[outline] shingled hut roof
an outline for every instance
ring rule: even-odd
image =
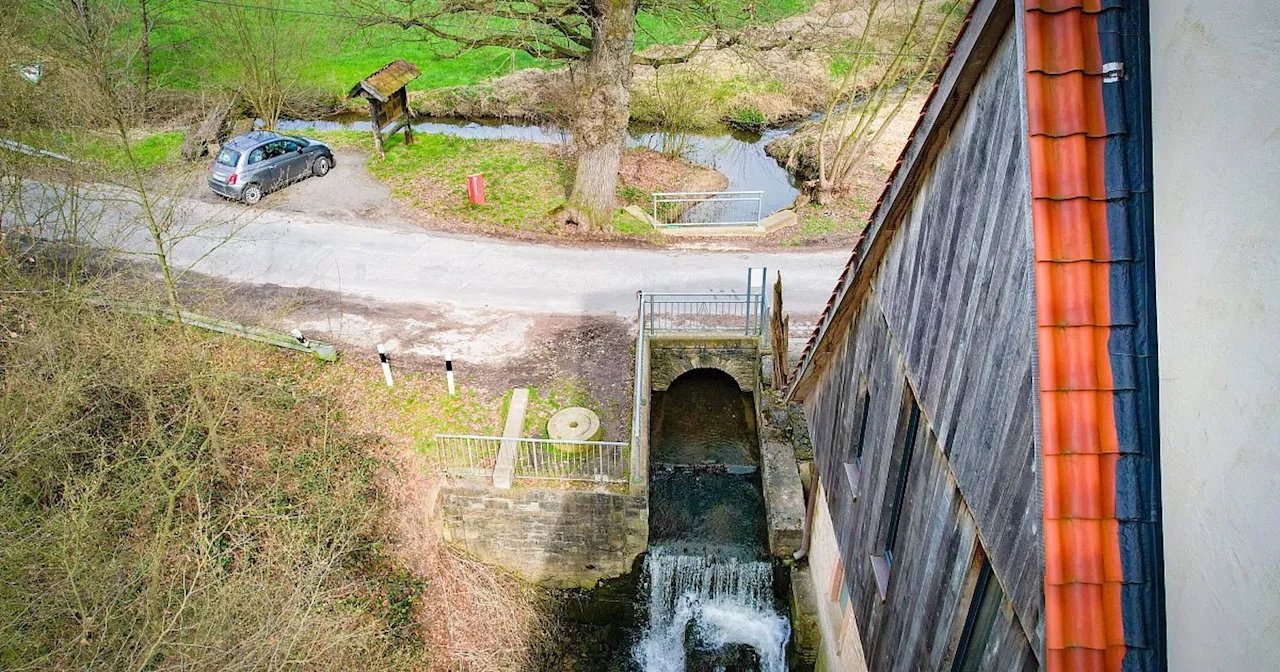
[[[386,102],[392,94],[404,87],[410,82],[420,76],[417,66],[404,60],[396,60],[384,66],[365,79],[357,83],[348,94],[348,96],[364,96],[371,97],[381,102]]]

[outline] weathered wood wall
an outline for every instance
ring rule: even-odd
[[[1041,558],[1039,477],[1034,442],[1033,358],[1035,345],[1028,171],[1020,90],[1022,79],[1013,30],[1007,30],[904,219],[875,272],[838,350],[805,401],[818,464],[838,538],[848,586],[870,670],[948,670],[973,590],[980,542],[1007,597],[986,655],[991,670],[1030,670],[1039,667],[1043,649],[1043,566]],[[887,594],[881,600],[870,558],[881,552],[905,417],[903,406],[907,384],[919,405],[921,416]],[[856,497],[844,464],[854,461],[862,410],[862,385],[871,397]]]

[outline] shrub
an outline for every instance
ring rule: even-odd
[[[748,106],[734,107],[729,113],[726,123],[732,127],[741,130],[758,133],[764,130],[766,123],[765,115],[757,108]]]

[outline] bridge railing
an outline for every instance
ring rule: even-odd
[[[436,434],[435,439],[436,459],[452,473],[460,475],[485,476],[492,474],[499,465],[501,449],[504,442],[516,444],[514,474],[516,478],[545,480],[626,483],[629,477],[629,444],[617,442],[521,438],[516,439],[496,436],[446,434]]]
[[[730,191],[704,192],[656,192],[652,194],[652,217],[657,227],[707,226],[758,226],[762,217],[763,191]]]

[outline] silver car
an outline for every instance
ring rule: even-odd
[[[208,183],[214,193],[252,205],[257,203],[263,195],[311,175],[323,178],[335,164],[332,150],[322,142],[295,136],[288,136],[269,131],[253,131],[233,138],[223,144],[209,170]]]

